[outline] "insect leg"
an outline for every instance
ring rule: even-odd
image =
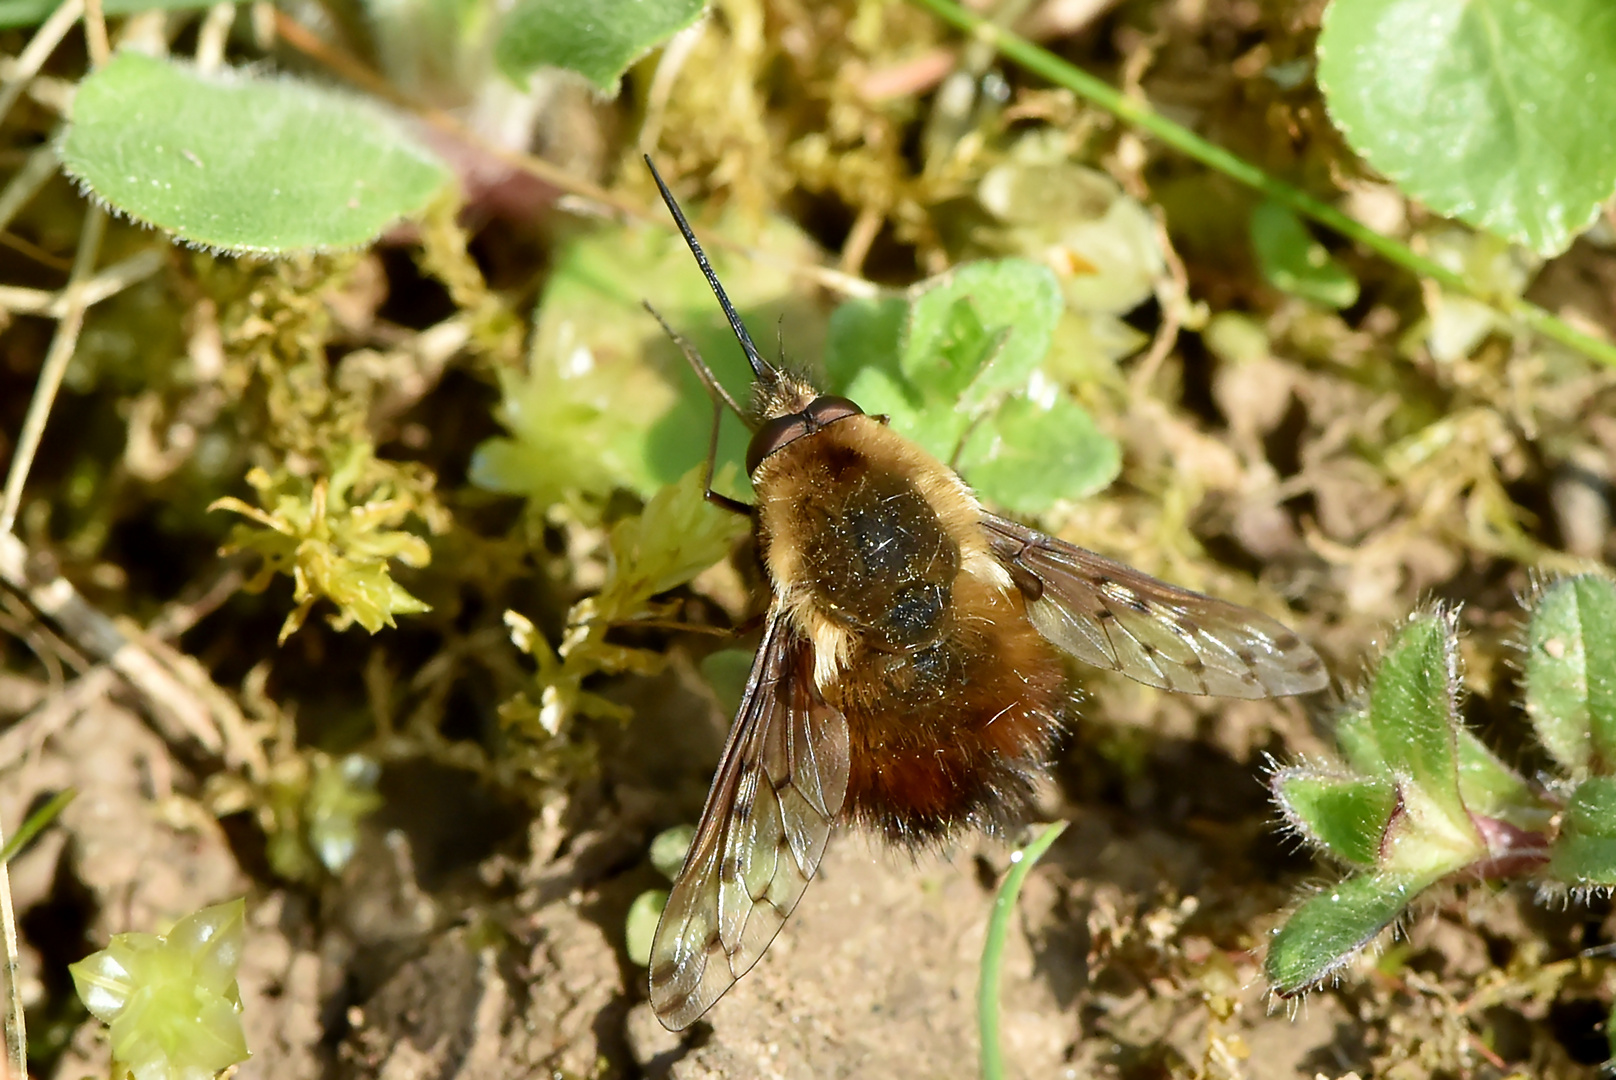
[[[742,516],[751,517],[754,508],[749,504],[714,490],[712,484],[715,469],[721,419],[723,414],[722,402],[715,396],[713,402],[713,415],[705,470],[704,489],[704,497],[709,503]]]

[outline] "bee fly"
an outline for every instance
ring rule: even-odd
[[[755,378],[750,412],[743,412],[716,381],[692,346],[663,323],[714,397],[714,428],[707,465],[708,499],[753,518],[757,551],[772,591],[761,640],[696,832],[656,930],[649,966],[649,1000],[664,1027],[682,1030],[703,1014],[760,958],[818,868],[833,822],[847,818],[910,847],[967,828],[997,829],[1025,815],[1069,701],[1062,654],[1172,692],[1245,698],[1291,695],[1322,689],[1328,678],[1319,658],[1294,632],[1258,612],[1182,589],[987,511],[954,471],[846,398],[821,394],[803,376],[763,361],[667,186],[646,157],[660,192],[745,352]],[[710,490],[721,401],[737,411],[753,431],[745,462],[758,501],[754,508]]]

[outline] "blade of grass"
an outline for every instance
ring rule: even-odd
[[[25,821],[0,850],[0,864],[7,863],[62,811],[75,797],[77,793],[75,789],[66,789],[55,796]]]
[[[984,947],[981,965],[978,998],[978,1017],[981,1047],[981,1074],[984,1080],[1002,1080],[1004,1069],[999,1035],[1000,981],[1003,951],[1015,902],[1028,873],[1065,829],[1069,823],[1060,821],[1049,825],[1029,845],[1011,855],[1012,865],[997,893]]]
[[[28,1076],[25,1018],[19,983],[20,963],[7,862],[70,803],[77,793],[72,788],[56,796],[27,819],[8,843],[0,826],[0,936],[3,940],[4,985],[0,987],[0,1009],[4,1009],[0,1026],[4,1031],[5,1055],[5,1072],[1,1075],[25,1080]]]
[[[1616,367],[1616,345],[1580,332],[1546,310],[1521,298],[1497,296],[1469,282],[1465,277],[1416,252],[1398,240],[1378,234],[1332,206],[1272,176],[1256,166],[1160,115],[1145,101],[1128,96],[1072,64],[948,0],[910,0],[951,25],[993,46],[1001,55],[1037,75],[1084,98],[1145,131],[1189,157],[1253,189],[1378,254],[1410,272],[1478,300],[1519,321],[1541,335],[1608,366]]]

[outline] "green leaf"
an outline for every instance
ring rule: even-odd
[[[685,477],[663,488],[649,500],[641,514],[614,524],[608,540],[613,561],[611,575],[595,599],[598,606],[610,610],[617,606],[629,607],[626,597],[646,599],[677,587],[724,558],[750,527],[745,519],[714,506],[705,499],[702,470],[693,468]]]
[[[684,862],[688,850],[694,838],[695,828],[689,825],[678,825],[665,830],[653,838],[649,850],[649,859],[658,872],[671,881],[675,879]]]
[[[538,306],[531,354],[524,372],[503,374],[498,418],[511,434],[484,441],[472,457],[472,482],[487,489],[525,495],[540,506],[582,498],[597,505],[618,487],[647,498],[705,461],[713,415],[711,399],[681,353],[641,305],[648,300],[695,347],[723,385],[741,402],[747,400],[751,374],[731,331],[683,241],[666,229],[606,227],[575,239],[560,251]],[[791,356],[816,356],[821,350],[823,315],[784,272],[719,253],[711,258],[738,309],[752,326],[782,326]],[[771,219],[761,235],[747,237],[747,243],[781,254],[806,256],[804,236],[785,222]],[[743,426],[728,416],[722,425],[717,464],[741,466],[748,436]]]
[[[60,6],[61,0],[0,0],[0,29],[38,25]],[[208,0],[103,0],[102,9],[105,17],[129,15],[147,11],[200,9],[212,6]]]
[[[830,391],[850,397],[869,413],[888,415],[893,428],[942,460],[953,463],[987,501],[1018,513],[1037,514],[1061,498],[1080,498],[1106,487],[1120,470],[1120,447],[1097,428],[1087,411],[1040,378],[1040,369],[1065,310],[1059,284],[1046,266],[1016,259],[968,264],[910,291],[908,299],[849,300],[832,315],[825,348]]]
[[[899,296],[874,299],[851,298],[836,307],[829,321],[825,346],[824,366],[828,389],[835,393],[851,396],[857,388],[857,380],[873,371],[884,372],[890,385],[901,388],[900,393],[909,393],[897,361],[909,312],[909,302]],[[866,395],[854,398],[875,412],[885,411],[885,403],[865,402]],[[913,409],[919,403],[905,396],[905,408]]]
[[[912,300],[898,367],[924,399],[947,399],[956,409],[968,413],[986,404],[994,394],[1022,388],[1049,350],[1053,332],[1065,307],[1059,284],[1049,268],[1018,258],[967,264],[922,285]]]
[[[1609,118],[1616,114],[1616,7],[1607,0],[1335,0],[1326,13],[1319,41],[1319,80],[1333,119],[1355,150],[1408,193],[1436,210],[1551,255],[1564,250],[1616,188],[1616,140],[1610,139]]]
[[[1458,785],[1456,693],[1457,689],[1456,631],[1451,613],[1440,612],[1415,618],[1394,638],[1373,678],[1369,700],[1370,717],[1378,745],[1388,767],[1411,780],[1433,804],[1456,824],[1469,822]]]
[[[1605,775],[1616,769],[1616,583],[1595,574],[1554,581],[1544,590],[1528,625],[1525,679],[1525,707],[1540,741],[1564,770],[1579,774],[1588,769]]]
[[[631,64],[675,33],[693,24],[705,8],[705,0],[520,0],[507,17],[495,45],[495,62],[507,76],[522,85],[533,71],[544,66],[562,67],[582,75],[604,94],[615,96],[620,78]]]
[[[1019,514],[1036,515],[1048,509],[1058,498],[1081,498],[1106,488],[1120,471],[1120,450],[1116,442],[1100,431],[1087,411],[1067,397],[1057,396],[1046,408],[1022,396],[1007,401],[990,420],[972,429],[957,457],[961,475],[985,500]]]
[[[1271,783],[1273,794],[1289,824],[1312,844],[1349,863],[1366,869],[1378,864],[1383,837],[1397,805],[1396,785],[1385,779],[1364,779],[1327,775],[1304,767],[1278,771]]]
[[[1286,206],[1269,199],[1259,205],[1253,213],[1251,223],[1251,239],[1262,274],[1269,283],[1282,291],[1333,309],[1347,308],[1356,302],[1359,290],[1356,280],[1311,234],[1298,216]]]
[[[1373,874],[1352,877],[1316,895],[1296,909],[1283,926],[1274,933],[1265,962],[1265,973],[1276,992],[1283,996],[1292,996],[1326,979],[1402,914],[1413,898],[1432,882],[1413,875]]]
[[[1345,761],[1358,773],[1371,776],[1390,775],[1380,749],[1367,701],[1358,701],[1346,707],[1334,720],[1334,734],[1337,745]]]
[[[1464,804],[1470,813],[1505,819],[1527,828],[1540,826],[1543,807],[1530,786],[1519,774],[1505,764],[1470,730],[1461,726],[1457,734],[1457,748],[1459,787]]]
[[[1582,782],[1573,793],[1564,815],[1560,834],[1553,845],[1547,873],[1553,879],[1575,886],[1616,886],[1616,777],[1592,777]]]
[[[177,63],[126,50],[79,83],[68,128],[58,148],[66,169],[98,197],[129,217],[173,231],[184,242],[233,251],[278,253],[359,246],[370,242],[392,223],[423,208],[448,180],[447,166],[413,141],[391,117],[365,102],[288,79],[260,79],[232,69],[206,75]]]
[[[0,865],[7,863],[23,849],[73,801],[77,794],[76,789],[69,788],[58,793],[27,818],[13,835],[7,838],[4,846],[0,848]]]
[[[667,890],[656,889],[642,892],[632,902],[625,919],[625,949],[630,961],[642,967],[648,966],[656,930],[668,898]]]
[[[898,296],[876,300],[851,299],[836,307],[829,321],[823,359],[828,391],[855,400],[868,414],[889,416],[894,428],[912,439],[922,424],[924,405],[920,394],[900,368],[902,341],[910,310],[910,302]],[[944,441],[937,452],[951,456],[967,421],[962,416],[952,442]]]

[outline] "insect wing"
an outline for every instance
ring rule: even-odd
[[[650,999],[658,1019],[670,1030],[684,1029],[716,1002],[761,956],[795,906],[819,864],[832,823],[845,801],[849,768],[849,736],[845,717],[822,700],[812,679],[812,647],[794,634],[777,608],[770,617],[693,841],[658,924],[650,959]]]
[[[1292,695],[1323,689],[1328,675],[1314,650],[1281,623],[1257,611],[1173,586],[1125,565],[1000,517],[983,515],[992,551],[1012,574],[1026,598],[1029,620],[1046,639],[1088,665],[1117,671],[1146,685],[1183,693],[1245,698]]]

